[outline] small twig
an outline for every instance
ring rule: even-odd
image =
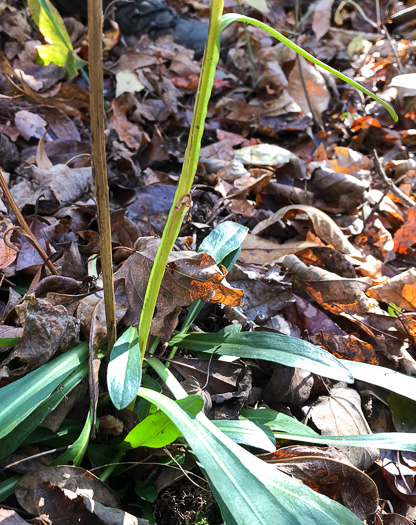
[[[60,447],[58,448],[52,449],[33,455],[24,458],[16,461],[7,465],[0,470],[3,471],[17,466],[24,462],[31,460],[51,454],[62,451],[70,449],[70,445],[67,446]]]
[[[381,198],[380,199],[373,207],[370,213],[367,218],[363,221],[363,225],[364,227],[371,222],[372,219],[377,212],[378,212],[382,202],[387,195],[390,190],[390,187],[386,187]]]
[[[26,233],[31,240],[33,245],[37,251],[48,267],[52,274],[59,275],[58,272],[50,260],[47,254],[42,247],[30,229],[27,223],[22,214],[18,208],[16,203],[9,189],[3,176],[3,172],[0,168],[0,186],[6,199],[14,214],[18,222],[21,227]]]
[[[376,150],[373,150],[373,156],[375,168],[377,173],[383,181],[389,188],[392,193],[397,197],[405,204],[409,206],[415,206],[416,202],[400,190],[391,179],[388,178],[381,164]]]
[[[398,69],[401,74],[404,74],[405,72],[398,55],[396,46],[392,42],[390,34],[386,25],[387,24],[382,24],[382,27],[386,36],[392,51],[395,57],[397,63]]]

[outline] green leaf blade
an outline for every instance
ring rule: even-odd
[[[116,342],[111,352],[107,372],[107,384],[110,397],[115,407],[119,410],[126,408],[136,397],[139,388],[141,383],[142,373],[142,367],[140,351],[138,341],[137,327],[129,327],[124,333]]]
[[[360,84],[328,65],[315,58],[315,57],[298,46],[288,38],[284,37],[282,34],[265,24],[255,19],[246,16],[233,13],[223,15],[221,22],[220,31],[221,32],[233,22],[239,21],[251,24],[261,28],[278,40],[283,43],[303,57],[329,72],[345,82],[353,86],[373,99],[385,107],[391,116],[395,123],[398,121],[398,116],[394,110],[389,104]]]
[[[270,332],[230,332],[226,333],[203,333],[177,334],[170,340],[169,345],[182,347],[191,351],[198,351],[212,354],[214,350],[217,355],[225,355],[270,361],[288,366],[302,368],[316,374],[349,383],[353,383],[353,377],[348,369],[340,361],[325,350],[302,340]]]
[[[362,525],[361,521],[345,507],[313,491],[304,485],[279,471],[234,443],[205,418],[197,419],[181,409],[174,401],[156,392],[141,388],[138,394],[160,407],[179,428],[196,455],[218,500],[228,524],[249,525],[269,525],[276,522],[276,516],[280,517],[278,522],[294,525],[315,525],[320,522],[329,525]]]
[[[148,416],[130,432],[119,446],[120,450],[128,450],[144,446],[152,448],[161,448],[175,441],[180,436],[180,431],[170,419],[162,410],[158,412]],[[185,410],[195,416],[203,407],[203,399],[199,396],[195,395],[191,395],[183,399],[177,401],[178,405]]]
[[[84,342],[44,365],[20,379],[0,389],[0,439],[8,434],[43,402],[77,367],[87,360],[88,356],[88,344]]]

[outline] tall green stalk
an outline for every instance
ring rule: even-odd
[[[138,337],[142,360],[146,349],[152,319],[159,291],[164,274],[168,258],[178,235],[184,218],[192,203],[190,192],[195,175],[198,161],[208,104],[213,85],[216,67],[219,58],[220,42],[220,34],[230,23],[239,21],[252,24],[263,29],[271,35],[307,59],[368,95],[381,104],[387,109],[394,120],[398,120],[397,114],[387,103],[372,93],[368,89],[312,56],[280,33],[259,21],[245,16],[232,13],[222,16],[223,0],[212,0],[210,22],[207,40],[189,137],[182,171],[175,197],[153,266],[146,292],[139,327],[139,333]]]
[[[159,291],[164,274],[168,258],[178,235],[185,216],[192,204],[190,193],[197,167],[209,99],[211,95],[217,63],[219,58],[220,40],[220,26],[224,0],[212,0],[208,37],[203,60],[190,132],[181,175],[175,196],[162,237],[149,280],[145,296],[140,320],[138,340],[143,360],[150,331],[151,322],[154,312]]]

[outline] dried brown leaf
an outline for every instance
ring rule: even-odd
[[[278,450],[274,455],[273,464],[280,470],[302,481],[315,490],[337,500],[357,515],[360,519],[369,523],[373,520],[378,507],[378,490],[376,485],[370,477],[360,470],[351,465],[345,457],[333,447],[323,448],[295,445]]]
[[[384,282],[370,288],[366,292],[368,296],[383,302],[388,303],[392,302],[398,307],[410,311],[414,310],[416,307],[416,268],[410,268],[410,269],[392,278],[388,279]]]
[[[372,433],[362,411],[361,404],[361,398],[357,391],[351,388],[345,387],[341,382],[332,388],[329,396],[320,396],[310,409],[309,416],[323,435],[363,435]],[[360,469],[368,469],[379,456],[378,449],[367,447],[342,447],[342,449],[354,466]]]
[[[52,306],[47,300],[37,299],[32,295],[28,295],[24,302],[16,308],[24,328],[22,339],[17,344],[11,354],[2,362],[0,374],[6,377],[10,375],[17,376],[22,375],[44,364],[57,352],[63,352],[77,345],[79,341],[79,321],[68,315],[66,308],[62,306]]]
[[[334,221],[327,215],[318,209],[311,206],[298,204],[289,206],[283,207],[269,218],[259,223],[252,231],[254,235],[262,233],[270,226],[276,222],[284,218],[290,219],[295,217],[299,213],[305,213],[312,223],[317,236],[325,242],[332,245],[341,252],[356,257],[361,258],[361,254],[349,241]]]

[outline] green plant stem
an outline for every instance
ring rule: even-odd
[[[105,142],[105,131],[103,84],[102,24],[102,0],[88,0],[88,25],[89,47],[90,97],[90,104],[93,170],[97,204],[97,209],[101,254],[101,265],[103,280],[104,299],[106,316],[108,347],[108,352],[110,352],[116,340],[116,324],[113,270],[109,197]]]
[[[147,287],[140,320],[138,340],[143,360],[147,345],[152,320],[160,287],[165,271],[168,258],[178,235],[185,216],[192,204],[190,193],[197,167],[208,103],[212,90],[216,66],[219,58],[219,49],[220,25],[223,6],[223,0],[212,0],[208,37],[205,49],[189,137],[181,175],[175,197],[152,269]]]
[[[317,59],[315,57],[298,46],[288,38],[284,37],[282,34],[263,23],[255,19],[233,13],[229,13],[222,17],[220,29],[221,32],[229,25],[233,22],[244,22],[252,24],[263,29],[278,40],[286,45],[308,60],[326,70],[345,82],[353,86],[370,97],[378,102],[385,107],[396,123],[398,120],[398,116],[392,107],[382,99],[354,80]]]
[[[99,478],[103,483],[105,483],[111,475],[122,459],[125,453],[125,451],[118,451],[114,457],[113,459],[113,463],[106,467],[106,468],[102,474]]]
[[[153,368],[172,393],[176,399],[181,399],[187,397],[187,393],[180,384],[170,371],[167,366],[163,364],[160,360],[154,357],[147,356],[146,359],[147,363]]]

